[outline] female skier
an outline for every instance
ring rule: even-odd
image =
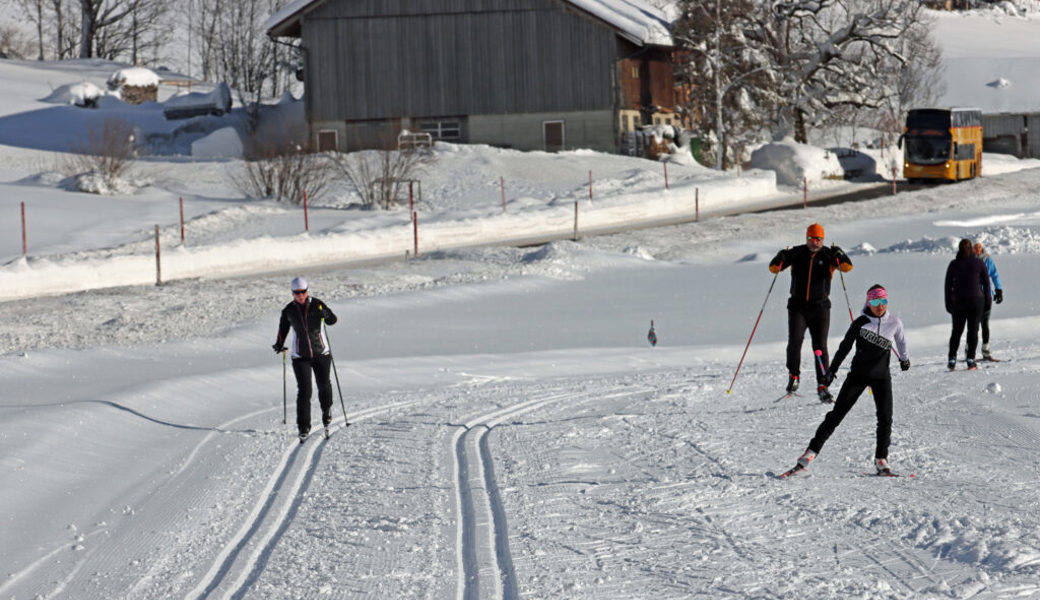
[[[893,342],[901,369],[906,372],[910,367],[902,321],[887,310],[888,296],[886,289],[878,283],[867,291],[867,301],[860,316],[854,320],[842,341],[825,376],[830,380],[834,379],[836,371],[855,343],[856,351],[851,361],[850,371],[839,392],[834,407],[819,426],[807,449],[799,458],[795,467],[783,474],[781,478],[806,472],[809,465],[867,387],[873,390],[877,418],[875,464],[878,475],[893,476],[887,460],[890,440],[892,417],[892,391],[889,359]]]

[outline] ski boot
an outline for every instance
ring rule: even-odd
[[[893,474],[888,463],[886,459],[882,458],[875,458],[874,463],[878,476],[893,476]]]
[[[991,353],[990,349],[988,344],[984,344],[981,349],[982,357],[984,361],[996,362],[996,360]]]
[[[832,394],[828,391],[827,387],[823,385],[819,385],[817,390],[819,399],[822,403],[828,404],[832,404],[834,401]]]
[[[954,371],[956,367],[956,359],[954,358],[950,358],[947,363],[947,367],[949,371]]]
[[[786,389],[786,393],[792,394],[798,390],[799,384],[799,376],[797,375],[789,374],[789,380]]]
[[[310,433],[309,429],[303,430],[301,429],[299,433],[299,440],[301,444],[305,442]]]
[[[967,370],[977,370],[978,368],[976,363],[973,359],[969,358],[966,362],[967,366]]]

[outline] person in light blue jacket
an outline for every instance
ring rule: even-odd
[[[993,302],[1000,304],[1003,300],[1002,287],[996,266],[992,258],[986,253],[982,244],[977,241],[973,247],[973,252],[977,258],[982,259],[986,266],[987,271],[992,283],[993,295]],[[983,360],[990,361],[997,360],[991,355],[989,344],[990,334],[989,321],[991,310],[986,310],[983,314],[981,320],[982,354]]]

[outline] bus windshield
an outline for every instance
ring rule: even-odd
[[[907,135],[905,139],[906,147],[906,158],[910,163],[925,165],[937,165],[949,160],[951,156],[952,139],[950,135]]]

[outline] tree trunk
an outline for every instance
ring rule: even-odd
[[[93,58],[93,44],[95,35],[96,23],[96,12],[93,4],[93,0],[80,0],[81,10],[81,23],[80,46],[79,58]]]
[[[807,133],[805,116],[802,110],[796,108],[794,111],[794,129],[795,141],[804,144],[808,143],[807,140]]]

